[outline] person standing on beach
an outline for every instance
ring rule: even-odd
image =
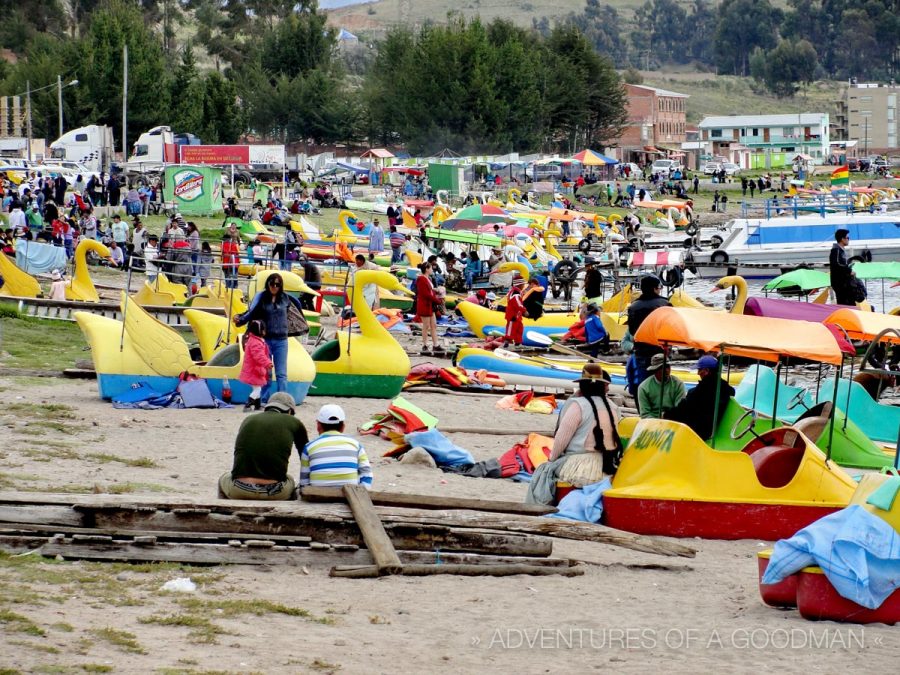
[[[836,304],[855,306],[855,285],[853,281],[853,274],[849,264],[845,250],[851,240],[849,230],[842,228],[835,231],[835,241],[830,252],[829,263],[830,283],[835,296]]]
[[[433,272],[433,266],[427,262],[421,266],[421,272],[415,279],[415,313],[422,326],[422,355],[429,355],[428,338],[430,332],[433,349],[435,353],[441,353],[444,349],[438,344],[434,307],[441,302],[436,293],[431,279]]]
[[[641,278],[641,295],[627,308],[627,323],[629,332],[633,338],[642,324],[651,313],[660,307],[671,306],[669,302],[661,296],[662,285],[658,277],[652,275]],[[633,377],[628,383],[629,392],[636,400],[639,385],[647,378],[649,365],[653,355],[661,352],[660,347],[635,341],[633,352],[629,360],[632,366]]]
[[[375,218],[369,235],[369,242],[368,249],[370,253],[378,254],[383,252],[385,250],[384,231],[380,224],[379,218]]]

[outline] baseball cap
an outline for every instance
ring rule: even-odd
[[[713,356],[709,355],[705,355],[698,360],[697,365],[697,369],[707,369],[714,370],[718,368],[719,363],[717,358]]]
[[[497,299],[497,295],[493,292],[489,292],[486,297],[488,298],[486,299],[493,301]]]
[[[481,298],[485,298],[487,294],[485,290],[483,289],[479,289],[476,293],[477,296]]]
[[[321,407],[316,416],[316,421],[323,424],[336,424],[345,422],[346,418],[345,414],[341,406],[334,404],[326,404]]]

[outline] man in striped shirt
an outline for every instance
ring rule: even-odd
[[[319,436],[307,444],[301,452],[301,470],[298,484],[302,488],[309,485],[323,487],[341,486],[347,484],[360,484],[370,489],[373,481],[372,470],[366,453],[360,442],[353,438],[344,434],[346,416],[342,408],[334,404],[325,404],[317,414],[316,419]]]

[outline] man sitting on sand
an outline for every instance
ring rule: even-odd
[[[285,500],[294,498],[295,482],[287,472],[292,446],[297,446],[298,454],[308,441],[308,434],[302,422],[294,416],[295,404],[293,397],[285,392],[277,392],[270,397],[262,412],[247,417],[240,426],[235,443],[233,469],[219,478],[219,497],[233,499]]]
[[[335,404],[326,404],[321,407],[316,416],[316,422],[319,436],[305,446],[301,452],[301,468],[299,483],[301,489],[306,486],[323,487],[334,487],[349,484],[360,484],[371,490],[373,479],[372,470],[366,453],[360,442],[350,436],[344,434],[346,415],[342,408]]]

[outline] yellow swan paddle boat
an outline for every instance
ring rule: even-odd
[[[42,290],[37,279],[20,268],[4,254],[0,252],[0,274],[4,279],[4,283],[0,290],[0,297],[18,297],[35,298],[42,295]]]
[[[66,299],[76,301],[99,302],[100,299],[89,273],[86,257],[88,252],[91,251],[104,258],[111,259],[111,252],[105,245],[98,241],[82,237],[74,253],[75,269],[73,277],[66,288]]]
[[[409,294],[396,277],[385,271],[363,270],[356,273],[351,298],[351,306],[360,327],[360,335],[339,331],[336,338],[320,346],[311,356],[316,368],[316,376],[310,394],[318,396],[325,395],[382,398],[391,398],[399,394],[410,369],[410,361],[408,355],[389,332],[383,327],[365,301],[362,288],[369,283],[384,289]]]
[[[132,296],[133,300],[142,306],[168,306],[183,305],[188,297],[188,290],[185,285],[172,282],[161,271],[153,282],[146,281],[139,291]]]
[[[137,383],[144,382],[161,393],[175,389],[182,373],[187,372],[206,379],[212,393],[221,399],[224,378],[228,378],[232,391],[232,402],[244,403],[250,392],[250,387],[238,381],[242,358],[242,350],[240,344],[223,346],[206,361],[194,362],[188,344],[178,332],[156,320],[139,305],[123,293],[124,332],[122,322],[84,311],[75,312],[74,316],[90,346],[97,377],[100,396],[107,400],[127,392]],[[304,398],[315,375],[315,368],[309,355],[297,339],[288,339],[287,390],[299,404]],[[196,310],[186,310],[185,314],[193,326],[203,325],[210,332],[221,330],[227,318]]]

